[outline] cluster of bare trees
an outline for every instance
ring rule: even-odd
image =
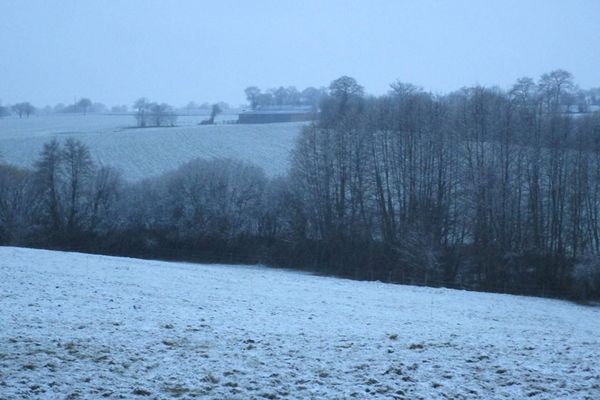
[[[306,222],[306,237],[326,244],[328,251],[356,248],[356,243],[377,244],[383,248],[370,261],[358,256],[363,264],[358,266],[342,256],[335,269],[349,275],[418,283],[436,283],[473,287],[489,290],[512,290],[520,292],[561,293],[582,277],[574,273],[579,262],[594,262],[595,280],[600,276],[600,236],[600,117],[598,113],[574,118],[565,114],[561,99],[574,88],[571,74],[559,70],[544,75],[536,82],[529,78],[520,79],[510,91],[473,87],[444,96],[433,96],[409,84],[395,83],[389,95],[376,98],[365,97],[360,86],[351,78],[343,77],[332,83],[329,97],[323,102],[320,122],[304,129],[295,152],[291,186],[298,192]],[[327,262],[330,268],[336,254],[327,254]],[[387,261],[379,260],[379,254],[386,254]]]
[[[291,172],[285,177],[269,178],[256,166],[229,160],[196,160],[162,176],[139,183],[124,183],[112,169],[94,167],[86,147],[70,139],[62,147],[56,142],[46,144],[33,172],[6,166],[0,168],[0,238],[3,242],[60,246],[115,253],[219,261],[244,261],[307,269],[361,279],[559,296],[600,297],[600,113],[574,117],[561,108],[561,98],[574,87],[570,73],[555,71],[536,81],[523,77],[509,91],[479,87],[466,88],[444,96],[432,95],[411,84],[396,82],[386,96],[369,97],[350,76],[334,80],[320,105],[320,120],[303,128],[294,151]]]
[[[229,258],[235,242],[260,237],[264,193],[269,183],[263,171],[256,166],[231,160],[195,160],[159,177],[136,183],[125,182],[115,169],[95,165],[86,146],[77,140],[68,139],[63,143],[54,140],[44,145],[32,170],[0,164],[0,244],[26,245],[146,256],[175,255],[179,257],[193,256],[202,251],[219,258],[226,254]]]
[[[35,107],[28,102],[20,102],[22,103],[18,103],[14,104],[11,108],[13,112],[21,118],[24,116],[28,118],[33,114],[34,114],[36,110]]]
[[[62,144],[55,140],[45,144],[32,171],[4,165],[0,167],[0,237],[3,242],[11,244],[26,244],[65,247],[78,247],[96,234],[105,233],[114,230],[115,218],[113,206],[122,182],[119,174],[110,167],[97,167],[91,158],[88,148],[80,142],[73,139],[68,139]]]
[[[134,103],[133,107],[135,111],[135,118],[138,127],[148,127],[155,126],[153,127],[168,126],[175,126],[177,119],[177,115],[171,106],[165,103],[150,102],[145,98],[140,98]]]
[[[261,89],[255,86],[251,86],[245,89],[245,94],[250,106],[252,110],[269,106],[310,106],[316,108],[321,100],[327,93],[326,88],[320,88],[308,87],[300,91],[294,86],[274,88],[270,89],[263,93]]]

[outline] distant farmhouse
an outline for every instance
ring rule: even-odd
[[[318,113],[310,106],[264,106],[255,110],[245,111],[239,114],[238,121],[239,124],[254,124],[277,123],[293,122],[310,121],[315,119]]]

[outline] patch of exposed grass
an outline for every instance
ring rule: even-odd
[[[191,391],[191,389],[180,384],[178,384],[171,386],[165,385],[163,388],[164,391],[168,393],[172,394],[176,396],[182,395]]]
[[[131,392],[135,395],[142,396],[147,396],[151,395],[151,392],[147,390],[140,388],[136,388]]]
[[[208,373],[203,379],[203,381],[209,383],[214,384],[218,384],[220,380],[219,378],[214,375],[210,373]]]
[[[330,376],[330,374],[326,371],[322,371],[319,373],[319,377],[322,378],[326,378]]]

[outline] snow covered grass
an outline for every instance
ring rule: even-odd
[[[352,281],[253,266],[195,265],[5,247],[0,247],[0,398],[188,398],[241,399],[440,398],[463,399],[471,398],[600,399],[600,309],[556,300]]]
[[[194,158],[232,158],[253,162],[263,168],[270,175],[285,174],[289,165],[289,155],[302,124],[226,125],[198,126],[198,122],[207,116],[179,117],[177,127],[128,129],[134,122],[133,116],[89,115],[47,115],[21,119],[12,117],[0,119],[0,154],[5,162],[27,167],[33,164],[44,144],[53,138],[63,140],[71,136],[88,145],[97,164],[118,167],[128,180],[137,180],[171,170]]]

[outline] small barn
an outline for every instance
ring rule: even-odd
[[[257,124],[276,123],[295,122],[310,121],[316,118],[317,114],[312,107],[299,107],[264,107],[254,110],[245,111],[239,114],[238,119],[238,124]]]

